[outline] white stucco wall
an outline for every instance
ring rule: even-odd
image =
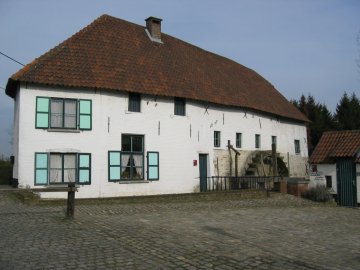
[[[336,168],[336,164],[317,164],[317,172],[313,173],[311,173],[309,187],[314,187],[317,185],[325,185],[326,187],[326,180],[325,176],[331,176],[332,178],[332,186],[331,193],[336,194],[337,192],[337,185]]]
[[[18,167],[14,167],[21,187],[34,187],[34,152],[64,152],[71,151],[91,153],[92,164],[91,171],[92,177],[90,186],[81,186],[77,198],[142,195],[195,192],[199,187],[199,166],[193,166],[193,160],[198,160],[200,153],[208,154],[208,176],[216,175],[213,161],[214,157],[213,135],[214,130],[221,131],[221,149],[226,149],[228,139],[235,146],[235,133],[242,133],[242,150],[255,150],[255,134],[261,134],[261,150],[271,150],[271,136],[277,136],[277,143],[278,151],[303,159],[307,159],[306,127],[302,124],[279,120],[274,118],[233,108],[211,105],[206,112],[202,103],[187,100],[186,107],[186,116],[175,116],[173,98],[142,96],[140,113],[128,112],[128,94],[124,92],[114,92],[94,90],[53,88],[46,88],[38,86],[22,86],[16,101],[19,105],[19,132],[18,153],[14,153],[19,163]],[[123,133],[144,135],[145,147],[145,156],[147,151],[158,151],[160,155],[160,180],[146,183],[132,183],[128,184],[108,182],[108,166],[107,162],[109,150],[121,150],[121,137]],[[36,96],[92,99],[92,130],[74,133],[66,132],[56,132],[40,129],[35,129],[35,112]],[[300,140],[301,154],[295,154],[294,139]],[[62,197],[66,194],[44,193],[44,197]],[[160,122],[160,134],[157,132]],[[108,133],[108,118],[110,123]],[[146,172],[146,157],[144,169]]]

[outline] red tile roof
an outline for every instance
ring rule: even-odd
[[[9,96],[14,97],[17,82],[24,82],[58,86],[98,89],[116,90],[163,96],[177,97],[259,111],[282,117],[304,122],[309,120],[299,111],[267,81],[254,71],[229,59],[209,52],[173,37],[162,33],[163,45],[150,40],[143,27],[108,15],[103,15],[92,23],[65,41],[35,60],[13,75],[9,80],[5,91]]]
[[[325,163],[334,163],[336,158],[340,158],[349,157],[356,158],[356,162],[360,163],[360,156],[356,156],[360,154],[360,130],[354,130],[350,131],[338,131],[324,132],[310,159],[310,163],[316,164]]]

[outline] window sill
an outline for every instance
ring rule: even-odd
[[[74,129],[58,129],[50,128],[52,129],[47,129],[48,132],[57,132],[72,133],[80,133],[80,130]]]
[[[133,180],[125,181],[121,180],[114,183],[123,184],[137,184],[146,183],[150,183],[150,181],[146,180]]]
[[[125,110],[125,114],[140,114],[141,112],[142,111],[136,112],[138,111],[131,111]]]

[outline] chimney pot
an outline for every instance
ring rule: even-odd
[[[150,17],[145,20],[146,22],[146,28],[150,35],[153,41],[161,42],[161,23],[162,19],[150,16]]]

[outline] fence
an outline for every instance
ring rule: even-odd
[[[277,191],[279,189],[280,177],[278,176],[243,176],[239,177],[229,176],[214,176],[210,177],[204,177],[200,178],[200,192],[223,191],[232,190],[249,189],[266,190],[268,191],[273,190]]]

